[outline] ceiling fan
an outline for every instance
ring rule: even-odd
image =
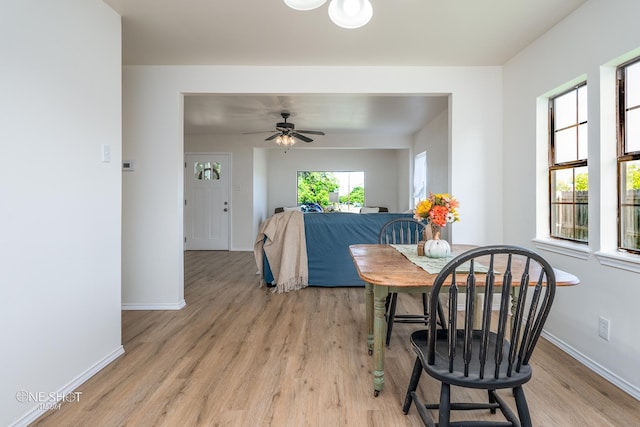
[[[290,112],[282,112],[281,115],[283,119],[283,122],[278,122],[275,127],[276,129],[274,134],[266,138],[265,141],[268,141],[276,139],[276,144],[288,146],[295,144],[295,138],[299,139],[304,142],[309,143],[313,141],[313,139],[303,134],[320,135],[325,135],[325,133],[321,131],[307,130],[296,130],[294,123],[287,122],[287,120],[290,116]],[[272,131],[260,131],[258,132],[249,132],[244,134],[253,134],[257,133],[274,132]]]

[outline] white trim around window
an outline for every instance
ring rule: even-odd
[[[638,255],[627,253],[621,251],[616,253],[606,252],[596,252],[594,253],[601,265],[612,267],[637,273],[640,273],[640,258]]]
[[[559,239],[554,239],[548,238],[544,239],[540,238],[533,238],[533,242],[536,248],[547,251],[561,254],[584,260],[588,259],[592,252],[587,245]]]

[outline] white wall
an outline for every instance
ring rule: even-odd
[[[636,0],[591,0],[504,66],[504,193],[504,232],[506,241],[533,247],[532,238],[539,237],[535,244],[554,266],[576,274],[581,280],[580,286],[559,290],[547,327],[550,337],[581,360],[640,399],[640,343],[637,325],[637,304],[640,299],[640,276],[636,273],[602,265],[594,252],[609,249],[599,243],[607,241],[610,233],[615,233],[615,178],[608,177],[616,160],[603,157],[601,153],[615,152],[615,134],[608,131],[610,127],[606,122],[613,116],[614,99],[600,96],[615,84],[612,78],[601,84],[600,78],[611,73],[603,66],[640,46],[640,30],[637,19],[640,14],[640,3]],[[536,98],[585,75],[588,83],[589,154],[590,242],[586,252],[578,253],[583,259],[557,253],[562,247],[544,245],[547,236],[541,231],[536,237],[536,219],[541,230],[547,231],[546,196],[535,198],[534,191],[545,194],[547,182],[545,159],[536,164],[536,144],[546,144],[546,128],[536,133]],[[603,316],[611,320],[611,341],[606,341],[598,337],[598,316]]]
[[[427,166],[427,193],[446,193],[450,192],[451,176],[449,168],[451,162],[450,157],[451,151],[450,147],[449,128],[449,112],[447,109],[437,116],[420,131],[414,136],[414,153],[426,152]],[[442,238],[451,241],[458,224],[450,225],[442,230]],[[461,206],[460,213],[462,222],[468,220],[467,216],[472,215],[472,211],[463,209],[466,206]],[[467,185],[471,187],[475,184],[472,177],[468,177]]]
[[[0,319],[3,355],[0,367],[0,425],[25,425],[39,415],[37,395],[73,391],[91,375],[123,352],[121,345],[121,237],[121,18],[100,0],[60,0],[55,2],[11,0],[2,2],[0,13],[0,120],[0,285],[3,297]],[[111,163],[102,163],[101,144],[110,145]],[[23,391],[32,395],[20,402],[17,394]]]
[[[123,187],[123,304],[152,308],[179,308],[182,304],[181,293],[183,286],[183,152],[202,150],[198,142],[184,146],[181,93],[260,94],[329,93],[338,94],[452,94],[450,135],[452,183],[451,190],[466,206],[473,206],[477,215],[456,225],[456,238],[472,243],[482,243],[492,236],[503,236],[500,222],[483,222],[501,210],[499,200],[486,203],[499,184],[501,161],[501,69],[497,67],[243,67],[192,66],[125,66],[123,70],[123,116],[124,158],[136,160],[136,171],[125,176]],[[233,221],[233,242],[251,242],[255,236],[248,224],[255,224],[253,194],[248,194],[247,205],[234,206],[235,215]],[[457,178],[457,170],[472,175],[479,186],[472,188],[468,186],[464,177]],[[234,175],[237,170],[237,153],[234,149]],[[254,168],[249,160],[246,167]]]
[[[450,162],[449,157],[450,153],[449,142],[449,127],[448,123],[449,115],[448,111],[444,111],[433,120],[415,136],[414,143],[414,150],[417,154],[426,150],[427,156],[427,193],[445,193],[449,191],[450,179],[450,175],[448,166]]]
[[[414,152],[412,148],[405,150],[396,150],[396,154],[397,186],[396,190],[397,212],[405,212],[408,210],[413,208],[413,164]]]
[[[264,148],[254,148],[253,176],[253,224],[254,238],[251,244],[255,243],[255,236],[257,236],[260,224],[270,216],[268,209],[268,149]]]

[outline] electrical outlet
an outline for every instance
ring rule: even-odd
[[[598,330],[598,335],[605,340],[609,341],[610,337],[610,320],[599,316]]]

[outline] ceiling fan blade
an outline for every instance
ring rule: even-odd
[[[298,130],[295,132],[300,133],[304,133],[318,135],[325,135],[325,133],[321,131],[305,130]]]
[[[304,135],[302,135],[297,132],[294,132],[290,135],[301,140],[305,142],[309,143],[313,141],[313,139],[309,138]]]
[[[281,133],[277,132],[279,133],[276,133],[265,139],[265,141],[268,141],[272,140],[281,135]]]

